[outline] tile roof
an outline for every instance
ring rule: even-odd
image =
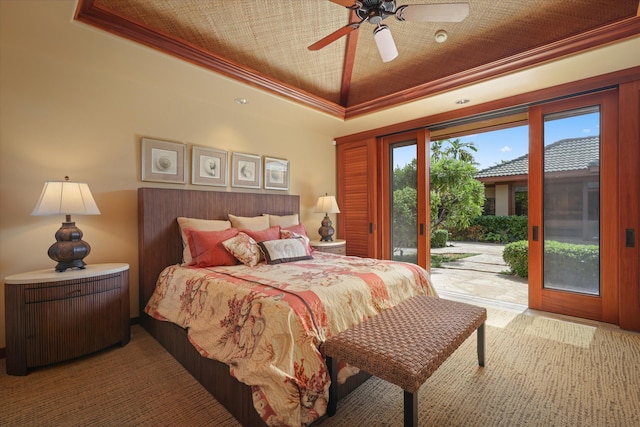
[[[591,166],[599,165],[599,136],[593,137],[571,138],[557,141],[545,147],[545,172],[553,172],[586,170]],[[528,155],[524,155],[510,161],[487,168],[480,171],[476,174],[476,178],[484,178],[523,175],[528,175]]]

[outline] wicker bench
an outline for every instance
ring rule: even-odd
[[[404,389],[404,426],[417,426],[417,391],[436,369],[477,329],[477,353],[479,366],[484,366],[484,323],[486,319],[486,309],[468,304],[427,296],[416,296],[326,340],[323,344],[322,350],[326,358],[331,377],[328,416],[334,416],[337,406],[337,361],[340,360],[396,385]]]

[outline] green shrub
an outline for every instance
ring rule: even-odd
[[[597,286],[599,282],[599,247],[595,245],[586,245],[565,243],[547,240],[545,246],[544,264],[545,268],[545,282],[560,283],[574,287],[582,287]],[[524,278],[528,277],[528,241],[524,240],[506,244],[503,253],[503,258],[509,267],[512,273]],[[581,273],[576,275],[576,271]]]
[[[469,227],[458,230],[451,230],[451,238],[455,240],[480,241],[502,243],[513,242],[527,239],[528,219],[526,216],[493,216],[486,215],[476,217],[471,220]]]
[[[506,245],[503,251],[503,258],[507,265],[509,266],[512,273],[524,278],[528,277],[528,240],[520,240],[522,241],[513,242]]]
[[[448,237],[448,231],[443,229],[439,229],[434,231],[431,236],[431,247],[434,248],[441,248],[446,247],[446,245]]]
[[[544,269],[545,273],[545,283],[551,283],[562,284],[575,289],[586,288],[598,288],[600,277],[599,252],[599,246],[595,245],[584,245],[565,243],[548,240],[545,243]]]

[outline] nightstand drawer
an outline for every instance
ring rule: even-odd
[[[325,241],[311,241],[310,243],[312,247],[316,250],[321,252],[338,254],[342,255],[346,254],[346,240],[337,239],[337,240],[327,242]]]
[[[74,280],[67,284],[53,286],[37,287],[39,285],[34,285],[25,288],[25,304],[34,303],[64,299],[94,294],[120,288],[121,285],[120,274],[113,274],[108,276]]]
[[[316,250],[327,253],[341,254],[342,255],[346,254],[346,245],[341,245],[333,247],[328,247],[316,248]]]

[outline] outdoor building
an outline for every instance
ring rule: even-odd
[[[589,137],[562,139],[546,146],[544,155],[545,161],[545,179],[553,179],[553,191],[545,191],[545,211],[555,216],[545,222],[545,233],[548,238],[581,235],[584,241],[598,240],[598,211],[600,196],[599,172],[600,166],[599,137]],[[513,160],[484,169],[477,173],[476,178],[485,184],[485,215],[526,215],[528,198],[527,188],[528,166],[528,154]],[[571,209],[578,205],[580,209]]]

